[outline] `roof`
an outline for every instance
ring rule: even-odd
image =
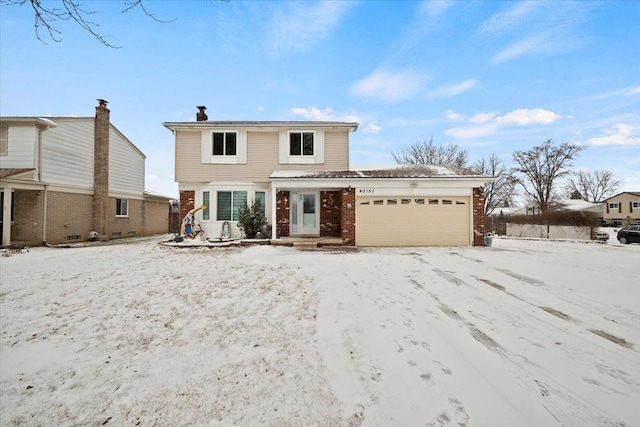
[[[327,121],[191,121],[187,122],[164,122],[163,125],[169,129],[174,130],[178,128],[231,128],[242,127],[259,129],[263,128],[272,129],[279,128],[300,129],[323,128],[346,128],[351,131],[357,130],[359,124],[355,122]]]
[[[0,178],[7,178],[27,172],[30,172],[36,170],[33,168],[0,168]]]
[[[564,209],[574,211],[580,211],[590,209],[601,209],[602,205],[601,203],[595,203],[583,200],[584,199],[563,199],[558,202],[563,206]]]
[[[635,196],[640,197],[640,192],[634,192],[626,191],[617,194],[604,200],[605,201],[612,199],[624,194],[629,194]]]
[[[342,171],[274,171],[269,178],[276,179],[306,178],[327,179],[361,178],[388,179],[440,178],[476,178],[481,177],[492,178],[492,177],[479,174],[467,169],[451,165],[388,165],[379,169],[352,170]]]

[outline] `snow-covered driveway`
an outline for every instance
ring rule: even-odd
[[[640,425],[640,374],[640,245],[623,246],[496,239],[492,248],[410,248],[316,251],[266,246],[218,250],[166,248],[153,241],[67,249],[38,248],[0,260],[0,425],[101,425],[378,426],[575,426]]]

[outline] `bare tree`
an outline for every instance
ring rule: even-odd
[[[94,10],[86,9],[81,0],[56,0],[52,1],[38,0],[0,0],[4,4],[16,6],[30,5],[33,10],[35,20],[34,24],[36,36],[39,40],[46,44],[46,42],[41,35],[42,32],[47,34],[46,38],[56,42],[62,42],[62,32],[56,28],[59,21],[73,21],[89,33],[102,44],[111,48],[119,48],[105,39],[109,36],[102,35],[98,31],[99,24],[89,19],[96,13]],[[157,22],[163,23],[167,23],[172,21],[163,21],[158,19],[146,9],[143,0],[123,0],[123,6],[122,13],[126,13],[138,8],[149,17]]]
[[[517,165],[514,170],[516,174],[517,182],[524,190],[526,195],[539,204],[542,213],[546,213],[550,211],[553,205],[552,203],[558,178],[568,175],[574,159],[585,147],[565,142],[556,147],[550,139],[528,151],[517,151],[513,153],[513,160]]]
[[[507,167],[504,161],[497,154],[492,154],[487,158],[479,159],[475,164],[471,166],[471,170],[477,173],[497,177],[496,181],[486,184],[484,190],[485,201],[484,210],[485,215],[490,215],[497,207],[509,206],[513,204],[513,199],[515,190],[516,180],[513,174],[513,170]]]
[[[600,203],[613,195],[622,183],[622,179],[617,179],[612,171],[608,170],[600,170],[588,171],[578,170],[568,179],[567,186],[567,191],[571,193],[579,193],[581,197],[585,200],[596,203]]]
[[[434,145],[432,137],[431,139],[417,142],[408,146],[401,147],[399,151],[391,153],[395,162],[399,164],[409,164],[420,165],[424,164],[431,165],[439,164],[448,165],[454,165],[460,167],[465,167],[468,160],[468,152],[456,144]]]

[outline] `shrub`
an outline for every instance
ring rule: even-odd
[[[256,200],[250,206],[246,205],[240,207],[238,211],[239,218],[238,221],[238,226],[245,234],[247,238],[251,239],[255,238],[258,232],[264,233],[264,231],[267,225],[267,221],[266,216],[262,209],[260,201]]]

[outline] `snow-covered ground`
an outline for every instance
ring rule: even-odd
[[[409,248],[346,250],[306,250],[269,246],[217,248],[175,248],[158,245],[159,239],[123,244],[68,248],[39,248],[0,259],[0,425],[205,425],[223,426],[640,426],[640,245],[595,244],[495,239],[491,248]]]

